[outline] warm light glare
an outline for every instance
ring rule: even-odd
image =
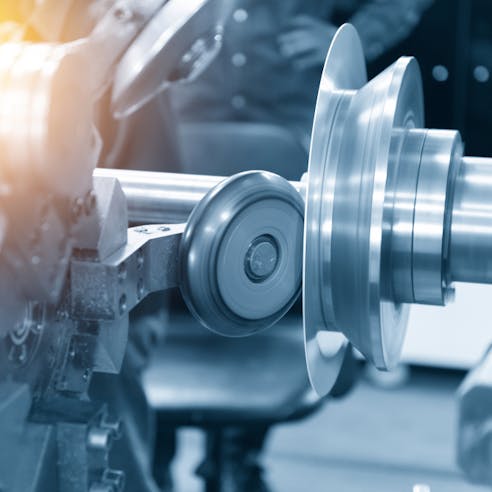
[[[18,41],[22,39],[24,31],[24,25],[26,21],[25,17],[22,14],[22,3],[24,2],[9,0],[2,0],[0,3],[0,43],[11,41]]]
[[[0,3],[0,22],[22,22],[22,8],[20,0],[2,0]]]

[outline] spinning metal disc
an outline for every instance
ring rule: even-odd
[[[379,368],[389,368],[396,362],[401,350],[409,309],[393,302],[387,294],[389,283],[387,268],[388,231],[386,225],[390,223],[384,200],[394,192],[396,171],[390,162],[390,148],[395,130],[423,126],[423,103],[420,74],[416,61],[411,58],[401,58],[391,66],[367,84],[363,50],[357,33],[351,25],[345,25],[337,33],[328,54],[321,81],[313,127],[308,176],[305,223],[303,300],[304,306],[304,324],[307,364],[312,385],[322,395],[331,389],[342,361],[346,338]]]
[[[254,171],[238,174],[220,183],[201,200],[190,216],[182,239],[180,255],[181,289],[184,299],[192,313],[209,329],[227,336],[245,336],[273,325],[288,311],[298,297],[301,288],[302,262],[303,200],[294,187],[281,177],[267,172]]]

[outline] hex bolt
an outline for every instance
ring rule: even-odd
[[[121,435],[122,429],[121,421],[117,419],[112,419],[107,416],[104,416],[101,421],[100,426],[102,428],[110,431],[113,439],[118,439]]]
[[[87,443],[88,447],[105,451],[109,449],[111,444],[112,438],[112,430],[98,426],[93,426],[89,431],[87,435]]]
[[[123,471],[106,468],[102,474],[100,481],[92,484],[88,492],[123,492],[125,485],[125,475]]]

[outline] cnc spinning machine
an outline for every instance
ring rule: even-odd
[[[465,157],[459,132],[424,128],[422,86],[418,64],[414,58],[401,58],[368,83],[361,44],[354,28],[345,24],[337,33],[328,54],[321,81],[314,122],[308,170],[301,181],[293,183],[269,172],[257,171],[222,177],[93,169],[97,156],[97,139],[93,136],[91,111],[95,91],[83,78],[90,65],[74,46],[10,44],[0,47],[1,244],[0,407],[0,490],[13,491],[49,490],[116,491],[124,488],[124,472],[110,469],[107,459],[112,440],[120,434],[118,421],[109,417],[104,404],[91,402],[87,394],[93,372],[119,373],[127,344],[129,311],[151,293],[179,286],[189,309],[204,326],[225,336],[245,336],[272,326],[284,316],[302,292],[306,359],[311,383],[319,394],[328,394],[336,380],[349,342],[380,369],[390,369],[398,363],[410,304],[444,305],[453,297],[453,282],[492,283],[492,159]],[[152,73],[138,65],[129,82],[121,67],[139,53],[130,48],[119,62],[113,83],[113,110],[124,116],[141,103],[129,95],[135,87],[143,91]],[[221,35],[217,26],[211,43],[203,43],[182,55],[182,63],[192,64],[215,49]],[[111,12],[122,24],[140,18],[129,10]],[[113,53],[118,60],[136,34],[135,29]],[[133,462],[142,465],[141,455],[134,451]],[[37,65],[27,62],[34,52]]]

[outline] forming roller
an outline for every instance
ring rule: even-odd
[[[299,270],[302,261],[302,290],[307,364],[312,385],[321,395],[329,392],[337,375],[348,340],[379,368],[388,369],[398,363],[411,304],[444,305],[453,296],[453,282],[492,283],[492,159],[463,157],[463,145],[458,131],[424,129],[421,75],[416,59],[403,57],[368,83],[361,43],[353,26],[343,25],[337,33],[328,54],[321,81],[313,128],[308,171],[300,183],[290,183],[268,173],[248,173],[227,179],[221,177],[176,175],[130,171],[97,170],[95,174],[118,177],[127,196],[130,218],[137,222],[188,221],[182,248],[184,296],[192,311],[213,330],[230,324],[231,335],[252,333],[255,320],[246,322],[247,311],[238,299],[257,299],[252,308],[262,328],[277,319],[291,306],[300,279]],[[227,288],[206,286],[211,275]],[[270,290],[264,288],[281,269],[283,273]],[[197,261],[205,262],[200,275],[189,265]],[[201,248],[190,246],[200,233]],[[299,213],[301,196],[304,200],[304,214]],[[303,217],[304,235],[299,229]],[[303,236],[303,254],[299,244]],[[282,285],[284,296],[277,293]]]

